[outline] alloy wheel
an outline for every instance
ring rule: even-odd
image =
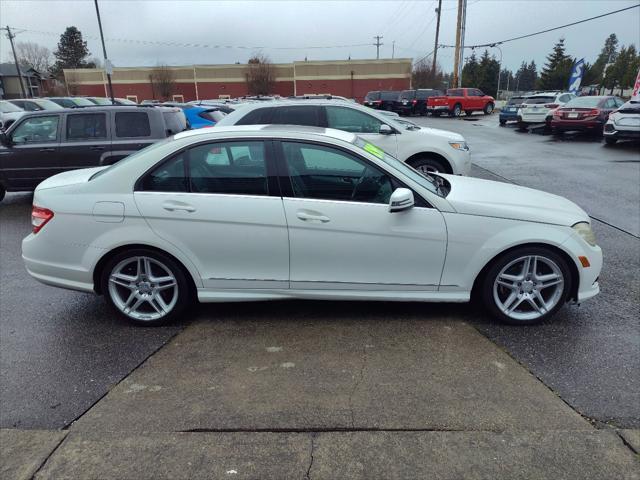
[[[178,283],[174,274],[168,267],[158,260],[147,256],[136,256],[124,259],[113,268],[108,278],[108,288],[110,297],[117,308],[128,317],[140,321],[147,321],[158,320],[171,312],[178,300]]]
[[[538,255],[530,255],[517,258],[509,263],[499,272],[494,281],[493,290],[493,297],[496,305],[503,314],[514,320],[535,320],[543,316],[554,308],[562,298],[565,280],[561,268],[550,258]]]

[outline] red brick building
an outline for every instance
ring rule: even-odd
[[[412,59],[382,59],[377,60],[319,61],[303,61],[286,64],[274,64],[275,82],[273,93],[283,96],[310,94],[330,94],[353,98],[361,102],[368,91],[377,90],[401,90],[410,88]],[[201,65],[170,67],[175,80],[173,96],[175,101],[186,101],[202,99],[232,98],[247,95],[247,65],[233,64],[229,65]],[[154,67],[127,67],[114,69],[112,77],[114,96],[133,99],[139,102],[143,100],[161,99],[153,80]],[[70,95],[107,96],[108,91],[106,73],[101,69],[63,70]]]

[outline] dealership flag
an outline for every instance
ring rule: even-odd
[[[640,100],[640,71],[639,69],[634,86],[633,92],[631,98],[635,100]]]
[[[584,71],[584,58],[579,60],[574,63],[570,78],[569,80],[568,91],[572,93],[577,94],[580,88],[581,83]]]

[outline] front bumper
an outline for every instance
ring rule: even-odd
[[[601,249],[598,245],[593,247],[586,243],[575,231],[562,245],[572,258],[577,268],[579,280],[575,301],[579,303],[594,297],[600,292],[599,278],[603,263],[603,254]],[[581,256],[586,257],[591,265],[588,267],[583,267],[579,259]]]

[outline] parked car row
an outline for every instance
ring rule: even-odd
[[[520,130],[532,127],[542,127],[553,134],[560,135],[568,131],[581,131],[597,135],[603,135],[607,144],[614,144],[620,139],[640,139],[640,102],[633,100],[625,102],[618,97],[611,95],[577,96],[568,92],[544,92],[526,96],[517,96],[510,99],[500,112],[499,121],[500,125],[504,125],[508,122],[516,122]]]

